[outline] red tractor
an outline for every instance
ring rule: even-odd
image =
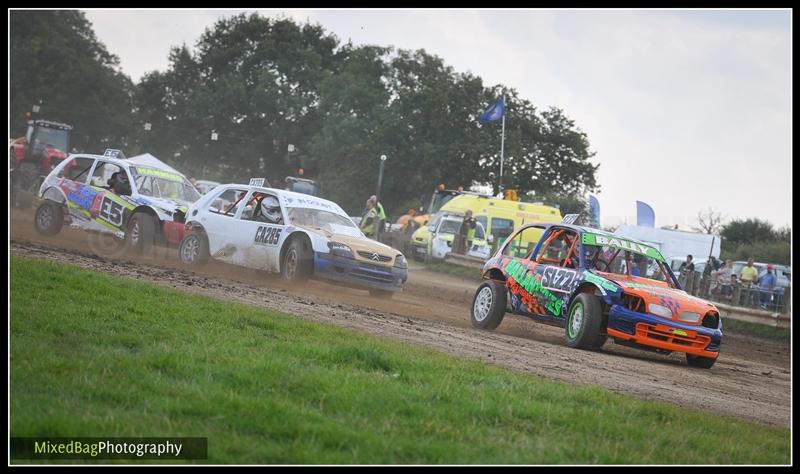
[[[16,205],[16,197],[19,190],[31,191],[35,192],[43,177],[47,176],[54,167],[67,157],[69,146],[69,137],[72,126],[60,123],[43,120],[29,120],[26,136],[9,140],[10,155],[9,168],[11,174],[12,196],[12,205]]]

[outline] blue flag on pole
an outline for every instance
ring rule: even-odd
[[[488,123],[493,121],[500,120],[504,115],[505,110],[505,106],[504,95],[493,105],[480,115],[479,120],[480,124]]]
[[[655,220],[655,216],[652,207],[645,203],[640,201],[636,201],[637,211],[637,226],[650,227],[654,227]]]
[[[590,225],[598,229],[600,225],[600,207],[599,202],[595,196],[590,195],[589,199],[590,215],[589,222],[590,220]]]

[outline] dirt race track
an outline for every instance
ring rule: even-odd
[[[616,392],[746,419],[763,424],[788,427],[790,423],[790,347],[788,343],[733,334],[725,334],[720,359],[711,370],[688,368],[681,354],[661,355],[618,346],[609,340],[599,353],[566,348],[562,330],[509,314],[495,333],[472,329],[469,319],[469,306],[477,284],[473,281],[431,272],[412,266],[406,289],[389,300],[371,298],[366,291],[335,286],[313,281],[302,287],[291,287],[274,277],[249,270],[218,263],[210,263],[198,270],[188,271],[178,263],[176,249],[158,248],[154,256],[132,258],[129,254],[115,258],[99,257],[93,253],[86,233],[65,227],[56,237],[42,237],[33,230],[32,211],[13,209],[10,221],[10,255],[70,263],[82,267],[151,282],[158,285],[294,314],[302,318],[355,329],[375,335],[431,348],[456,356],[482,360],[518,371],[571,383],[600,386]]]

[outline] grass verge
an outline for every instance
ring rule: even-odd
[[[11,261],[11,436],[77,436],[207,436],[209,459],[202,463],[400,463],[522,463],[545,464],[631,463],[786,464],[790,458],[790,431],[615,394],[608,391],[548,381],[478,362],[463,360],[422,349],[239,304],[184,293],[65,265],[14,257]]]
[[[789,329],[772,327],[728,318],[723,318],[723,330],[734,334],[749,335],[755,335],[770,339],[783,341],[788,343],[792,337]]]

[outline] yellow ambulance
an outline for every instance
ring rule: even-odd
[[[484,195],[470,194],[464,194],[453,197],[433,216],[426,226],[419,228],[412,236],[411,241],[414,259],[423,260],[431,253],[431,233],[436,227],[443,215],[463,215],[468,210],[472,210],[473,217],[482,225],[486,232],[489,242],[494,250],[503,243],[506,238],[522,225],[534,222],[561,222],[562,217],[558,208],[544,205],[540,203],[527,203],[496,198]],[[520,245],[520,252],[524,253],[529,244],[538,242],[541,233],[530,233],[529,238],[536,240],[532,242],[523,241],[515,244]]]

